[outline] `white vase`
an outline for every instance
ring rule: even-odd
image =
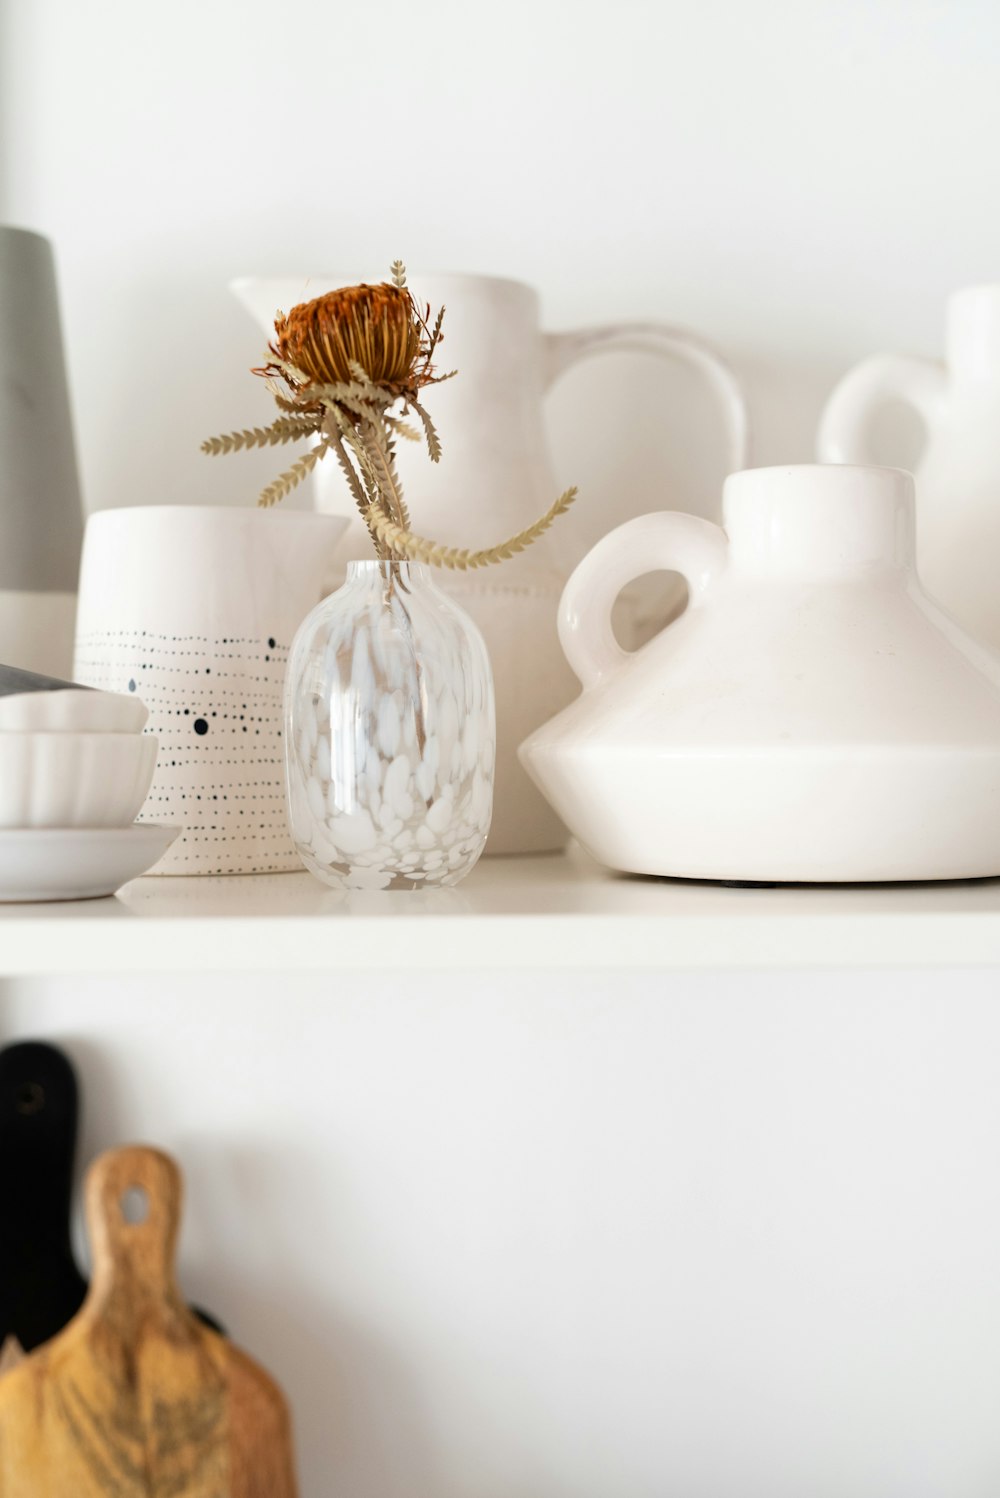
[[[491,544],[530,525],[557,498],[558,486],[548,453],[544,416],[545,392],[572,363],[600,352],[639,350],[687,360],[708,377],[728,420],[734,468],[746,462],[747,422],[743,396],[722,357],[694,334],[653,323],[602,327],[566,333],[543,333],[537,293],[522,283],[492,277],[411,273],[408,281],[420,301],[448,308],[438,364],[460,374],[427,393],[445,450],[440,466],[400,443],[399,466],[417,532],[469,549]],[[557,849],[565,843],[566,831],[522,770],[515,750],[527,733],[573,697],[576,686],[559,650],[555,620],[561,588],[580,555],[571,511],[540,541],[512,561],[471,574],[443,574],[441,584],[473,619],[488,645],[496,688],[497,752],[494,816],[487,852],[520,853]],[[267,332],[272,334],[275,312],[362,278],[331,274],[300,278],[246,278],[233,282],[233,290]],[[317,508],[350,517],[351,526],[340,549],[340,581],[347,560],[371,557],[371,544],[335,463],[319,467],[314,478]]]
[[[924,592],[914,570],[913,479],[902,470],[808,465],[745,471],[726,480],[723,529],[701,518],[669,512],[642,516],[604,537],[571,577],[560,607],[560,634],[568,657],[584,688],[579,699],[525,742],[521,757],[571,830],[606,865],[629,872],[734,881],[852,881],[962,878],[1000,875],[1000,658],[972,639]],[[680,570],[689,583],[690,605],[681,617],[635,654],[623,653],[610,630],[610,610],[619,588],[651,566]]]
[[[183,833],[153,871],[162,874],[222,874],[288,871],[302,867],[287,822],[283,748],[283,688],[289,649],[298,625],[320,599],[330,557],[345,524],[335,516],[204,506],[150,506],[101,511],[89,518],[84,539],[74,673],[81,684],[138,695],[150,712],[145,732],[157,735],[161,747],[151,789],[139,819],[183,827]]]
[[[10,665],[64,679],[69,674],[83,519],[60,322],[54,255],[51,243],[38,233],[0,225],[0,453],[3,503],[0,512],[0,660]]]
[[[866,359],[845,375],[832,393],[821,418],[817,453],[824,462],[872,462],[875,419],[892,402],[904,402],[916,409],[926,428],[926,444],[916,469],[918,567],[924,585],[968,630],[1000,649],[1000,461],[1000,284],[966,288],[948,300],[944,361],[885,354]]]

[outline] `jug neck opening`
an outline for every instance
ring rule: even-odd
[[[913,565],[915,546],[913,480],[903,470],[845,465],[797,465],[791,467],[749,470],[727,478],[724,494],[724,523],[730,539],[732,565],[738,573],[800,581],[831,581],[865,577],[875,570],[907,569]]]

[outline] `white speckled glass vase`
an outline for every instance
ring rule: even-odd
[[[474,623],[435,582],[433,569],[409,562],[350,562],[344,586],[318,606],[300,627],[292,646],[286,682],[286,763],[292,832],[303,862],[320,880],[339,888],[403,889],[455,884],[471,870],[483,851],[491,819],[495,754],[494,690],[486,647]]]

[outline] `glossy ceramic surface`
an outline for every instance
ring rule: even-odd
[[[528,740],[521,750],[525,764],[583,844],[610,867],[641,873],[739,881],[835,881],[961,878],[1000,874],[1000,659],[969,637],[924,591],[913,568],[914,517],[912,479],[900,470],[808,465],[747,471],[730,477],[724,491],[725,530],[692,516],[664,513],[639,518],[607,536],[575,571],[562,600],[559,629],[568,658],[584,686],[582,697]],[[616,594],[634,575],[659,567],[679,570],[688,580],[691,602],[684,615],[633,656],[622,651],[610,629],[610,610]]]
[[[121,827],[132,825],[149,792],[157,757],[157,738],[139,733],[0,732],[0,828],[75,828]]]
[[[122,885],[148,871],[179,836],[179,829],[148,824],[117,828],[35,829],[0,830],[0,902],[58,901],[95,898],[114,894]]]
[[[136,695],[67,688],[59,690],[17,693],[0,697],[0,732],[109,733],[141,733],[148,717],[148,710]]]

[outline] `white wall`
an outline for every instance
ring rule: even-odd
[[[225,289],[231,275],[360,266],[376,277],[398,253],[414,266],[479,270],[521,277],[539,286],[551,326],[646,315],[692,324],[728,349],[751,389],[761,462],[808,459],[821,398],[849,361],[885,346],[933,353],[940,343],[942,300],[952,286],[1000,276],[1000,198],[995,194],[1000,10],[993,0],[620,0],[615,5],[516,0],[495,7],[454,0],[350,5],[303,0],[284,11],[271,0],[180,0],[154,9],[130,0],[5,0],[1,108],[5,169],[0,216],[50,233],[59,252],[86,497],[91,509],[140,501],[252,501],[275,455],[210,462],[197,452],[201,436],[265,415],[270,401],[246,370],[262,351],[259,335]],[[724,465],[717,432],[689,378],[619,359],[576,372],[553,399],[559,478],[580,481],[596,532],[625,512],[673,502],[709,508]],[[601,432],[594,413],[602,399],[616,418],[637,410],[641,430]]]
[[[3,1035],[50,1034],[70,1046],[88,1086],[87,1152],[138,1133],[178,1151],[192,1179],[187,1281],[281,1377],[295,1402],[308,1498],[876,1498],[977,1498],[997,1484],[997,1091],[992,978],[901,989],[814,976],[793,981],[693,978],[668,1001],[656,979],[550,985],[392,992],[393,985],[153,984],[11,985],[0,994]],[[390,260],[519,276],[539,286],[551,326],[650,315],[695,326],[729,350],[751,391],[761,462],[809,458],[821,398],[847,363],[883,346],[935,353],[948,289],[999,275],[1000,7],[992,0],[738,0],[370,4],[221,0],[3,0],[0,217],[50,233],[57,247],[87,505],[248,501],[272,458],[210,462],[197,452],[201,436],[266,415],[268,400],[245,370],[260,354],[258,334],[225,289],[230,276],[362,265],[376,277]],[[552,399],[558,476],[581,483],[594,528],[666,501],[708,508],[723,465],[714,424],[687,378],[625,360],[575,373]]]
[[[84,1095],[83,1156],[136,1135],[167,1147],[183,1162],[190,1186],[181,1283],[275,1373],[293,1401],[305,1498],[991,1498],[1000,1482],[1000,1297],[996,1288],[1000,1247],[1000,1036],[994,974],[783,973],[490,978],[484,975],[254,979],[0,983],[0,1025],[6,1035],[55,1037],[78,1063]]]

